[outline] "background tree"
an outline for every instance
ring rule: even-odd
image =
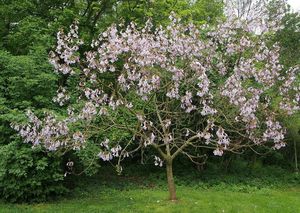
[[[285,65],[286,67],[291,66],[295,66],[299,65],[300,61],[299,62],[300,52],[299,48],[300,42],[300,28],[299,30],[300,22],[300,17],[299,13],[295,13],[287,12],[283,18],[282,21],[283,28],[277,32],[273,39],[275,43],[275,41],[279,42],[281,47],[281,63]],[[300,117],[299,113],[294,115],[292,119],[287,119],[283,118],[284,122],[287,124],[289,136],[290,144],[289,148],[285,155],[288,156],[294,156],[294,167],[296,172],[299,172],[297,159],[299,155],[300,129]]]

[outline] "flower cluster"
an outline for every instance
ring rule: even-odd
[[[230,140],[222,127],[219,127],[216,133],[216,134],[218,138],[218,142],[217,142],[218,144],[223,146],[225,150],[229,144]]]
[[[50,53],[50,57],[49,61],[54,67],[57,73],[58,72],[64,74],[74,74],[74,69],[73,71],[72,65],[73,65],[79,61],[79,57],[77,52],[79,48],[79,46],[83,44],[82,40],[79,39],[78,34],[78,22],[75,21],[70,27],[70,32],[66,35],[63,30],[59,31],[57,34],[57,46],[55,51],[51,51]]]
[[[284,110],[290,115],[294,113],[299,110],[300,110],[300,86],[299,79],[297,79],[297,74],[300,73],[300,67],[295,67],[288,70],[287,69],[287,74],[283,79],[283,83],[281,87],[280,88],[280,93],[283,97],[282,101],[280,103],[280,108]]]
[[[53,98],[53,101],[57,103],[61,106],[62,106],[70,99],[70,95],[68,95],[66,89],[62,87],[58,89],[57,92],[57,96]]]
[[[155,166],[159,166],[162,167],[163,165],[163,160],[160,160],[162,159],[156,156],[154,156],[154,162]]]
[[[100,158],[104,161],[109,161],[113,159],[114,157],[118,157],[120,156],[120,152],[122,149],[120,145],[114,146],[115,147],[110,147],[110,143],[109,139],[106,139],[100,144],[103,150],[98,153],[99,158]]]
[[[282,127],[277,120],[275,122],[273,117],[269,117],[266,122],[267,128],[265,132],[263,134],[263,140],[267,141],[268,140],[273,140],[274,142],[274,148],[279,149],[285,146],[285,144],[283,141],[285,132]]]
[[[54,151],[62,147],[66,148],[70,148],[78,150],[84,147],[86,140],[85,136],[79,131],[73,133],[69,129],[68,125],[73,122],[70,120],[59,120],[54,116],[50,114],[46,114],[44,118],[41,120],[34,115],[31,111],[27,111],[27,115],[29,123],[24,125],[14,124],[13,127],[16,131],[18,131],[21,137],[24,138],[24,142],[33,144],[33,146],[43,145],[48,151]]]

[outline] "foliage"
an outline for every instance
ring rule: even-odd
[[[183,0],[155,1],[141,0],[143,1],[124,1],[119,5],[117,9],[119,14],[119,17],[125,19],[125,23],[132,21],[140,25],[146,22],[150,17],[155,25],[163,25],[165,26],[170,23],[168,18],[171,12],[175,12],[179,18],[180,18],[186,23],[192,22],[197,25],[208,23],[215,23],[223,14],[223,2],[219,0],[212,0],[210,1],[202,0],[191,1]]]
[[[282,50],[281,48],[282,59],[283,63],[288,66],[289,65],[299,65],[300,51],[299,47],[300,45],[300,14],[298,13],[287,13],[283,19],[282,21],[283,26],[284,26],[282,30],[278,31],[275,38],[273,39],[275,40],[281,44]]]
[[[6,200],[12,202],[28,202],[37,201],[41,202],[65,193],[68,191],[64,186],[63,181],[63,173],[62,166],[60,163],[61,159],[58,159],[53,155],[42,152],[38,149],[33,149],[29,146],[24,146],[20,140],[14,139],[8,144],[0,146],[0,196]]]
[[[280,43],[281,49],[281,62],[286,66],[290,66],[292,65],[299,66],[300,62],[300,48],[299,50],[300,42],[300,13],[287,12],[283,18],[282,21],[283,28],[277,32],[273,39],[275,43],[276,42]],[[290,163],[295,170],[295,172],[299,170],[297,163],[297,157],[299,162],[300,150],[300,115],[299,113],[288,119],[285,117],[281,118],[286,125],[288,134],[288,145],[287,149],[283,154],[285,159],[290,159]],[[300,79],[298,79],[299,85],[300,83]]]

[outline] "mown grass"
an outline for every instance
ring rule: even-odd
[[[23,213],[31,212],[36,213],[69,212],[73,213],[82,212],[86,213],[109,212],[115,213],[140,212],[159,212],[166,213],[171,212],[186,213],[215,213],[219,212],[242,213],[296,213],[300,212],[300,176],[275,168],[264,169],[265,174],[254,171],[253,174],[245,172],[238,174],[226,174],[219,172],[211,173],[208,171],[201,173],[186,170],[175,174],[177,187],[178,202],[171,202],[167,200],[168,193],[166,187],[165,174],[163,169],[156,171],[152,169],[148,172],[141,168],[135,167],[135,172],[131,171],[120,176],[115,175],[115,173],[104,167],[101,171],[99,175],[92,178],[81,178],[76,182],[76,186],[67,197],[50,202],[35,204],[11,204],[0,202],[0,213]]]
[[[171,212],[193,212],[197,213],[202,212],[206,213],[211,212],[228,212],[233,213],[238,212],[253,213],[255,212],[260,213],[264,212],[277,213],[295,213],[300,212],[300,188],[262,189],[251,192],[241,192],[235,191],[230,188],[225,188],[222,190],[216,188],[206,189],[199,189],[191,187],[177,186],[179,200],[176,203],[166,200],[166,190],[159,188],[143,188],[124,190],[109,188],[103,188],[97,187],[87,192],[75,195],[75,197],[54,202],[28,205],[29,204],[0,204],[0,213],[21,212],[31,212],[35,213],[46,212],[116,212],[124,213],[129,212],[160,212],[164,213]]]

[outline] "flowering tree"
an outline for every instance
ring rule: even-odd
[[[192,148],[195,152],[203,148],[213,149],[213,155],[222,156],[225,151],[235,151],[242,148],[268,144],[278,149],[284,146],[284,129],[276,119],[279,113],[291,114],[300,109],[299,68],[285,69],[279,62],[279,45],[268,46],[263,40],[273,32],[268,26],[257,36],[246,20],[233,19],[221,22],[216,26],[202,26],[199,30],[192,24],[184,26],[171,15],[171,24],[164,30],[161,26],[154,30],[149,20],[141,31],[132,23],[122,31],[122,26],[112,26],[91,43],[90,50],[80,55],[80,47],[84,42],[79,39],[77,23],[73,24],[66,35],[62,30],[57,35],[57,49],[50,53],[50,60],[56,72],[66,77],[78,79],[78,91],[69,91],[65,88],[60,88],[54,100],[61,105],[68,104],[70,97],[77,95],[76,108],[68,107],[68,117],[62,119],[52,114],[46,114],[43,119],[36,117],[32,112],[28,111],[29,123],[24,125],[13,125],[25,141],[37,146],[41,145],[50,151],[60,150],[81,149],[90,141],[99,141],[99,157],[105,161],[110,161],[114,158],[118,159],[117,168],[121,170],[120,161],[138,150],[151,147],[160,155],[154,157],[155,164],[161,166],[166,165],[168,185],[171,200],[176,200],[176,195],[172,167],[174,159],[180,154],[184,154],[195,163],[201,164],[205,157],[189,152]],[[111,129],[127,133],[110,135]]]

